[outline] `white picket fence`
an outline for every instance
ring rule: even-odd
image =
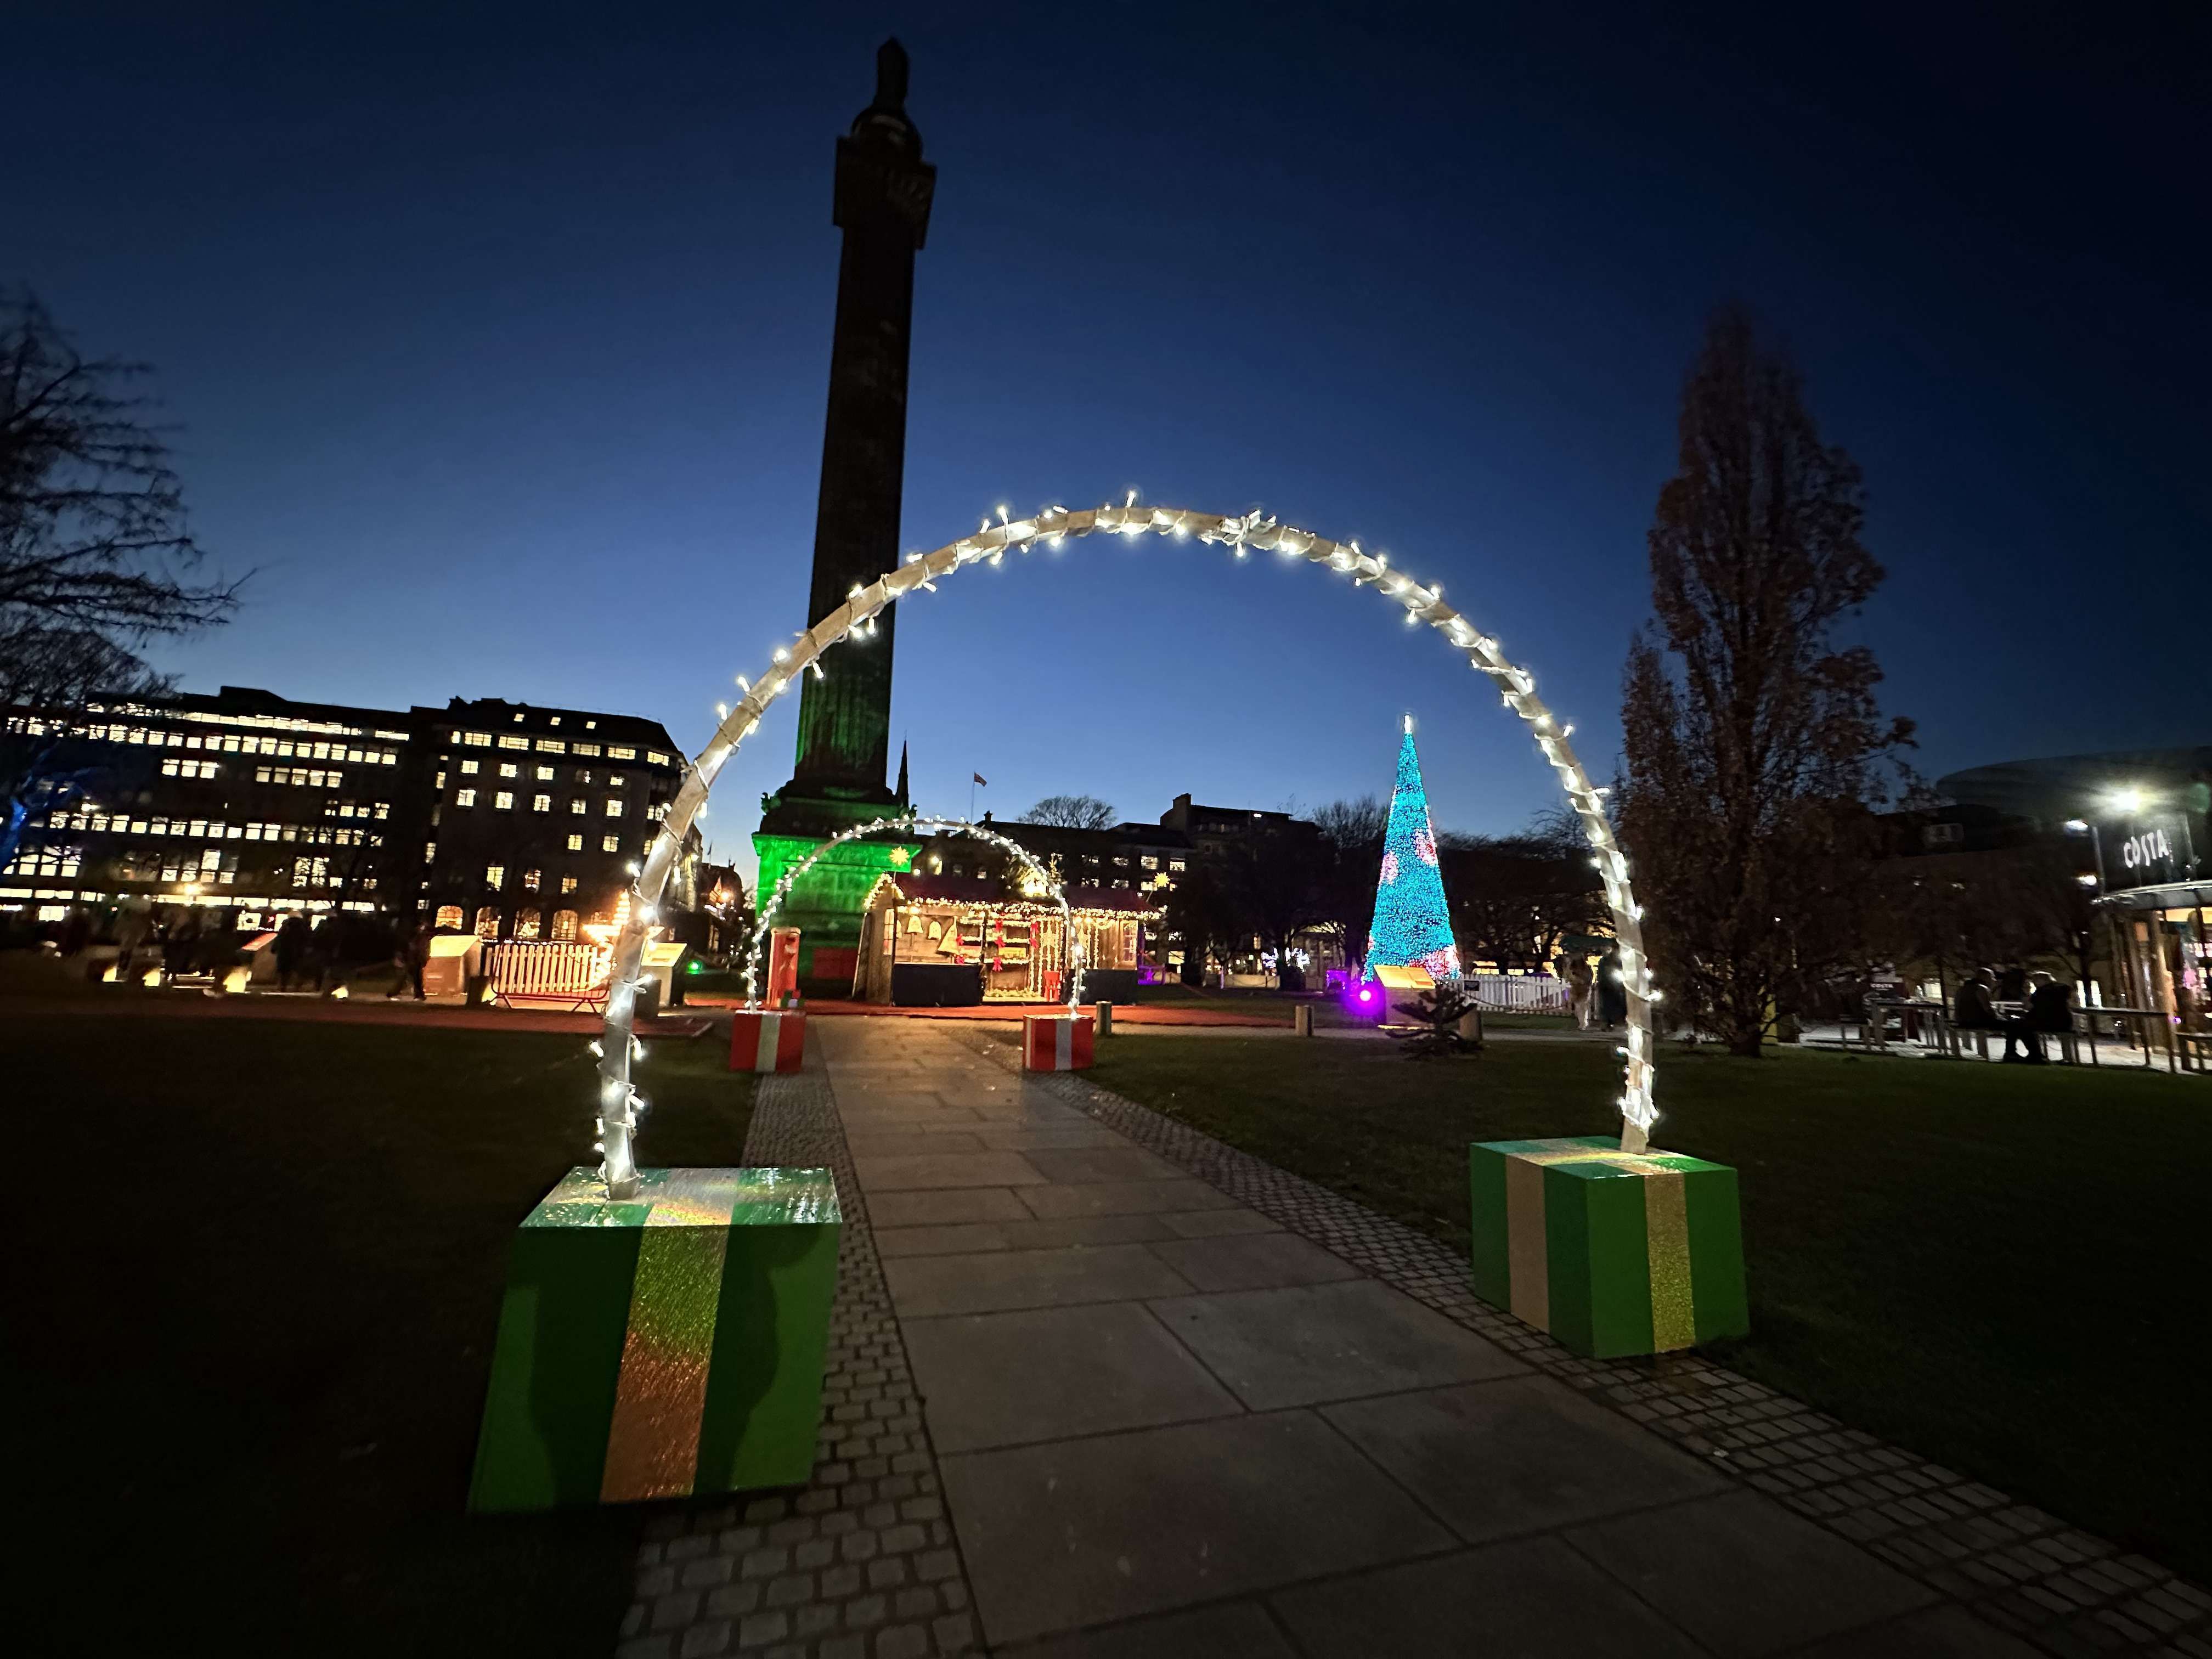
[[[1483,1007],[1502,1011],[1565,1013],[1569,1012],[1567,987],[1562,981],[1547,975],[1470,975],[1462,979],[1463,987]]]

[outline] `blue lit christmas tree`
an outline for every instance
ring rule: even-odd
[[[1457,981],[1461,971],[1452,933],[1425,788],[1412,732],[1412,720],[1407,716],[1398,759],[1364,969],[1370,979],[1376,966],[1422,966],[1437,981]]]

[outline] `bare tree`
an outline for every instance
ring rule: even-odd
[[[1054,794],[1038,800],[1016,821],[1043,825],[1085,830],[1109,829],[1119,818],[1114,805],[1091,795]]]
[[[1865,647],[1838,648],[1832,630],[1874,593],[1885,572],[1859,540],[1863,512],[1860,470],[1843,450],[1822,443],[1787,355],[1759,340],[1748,313],[1733,307],[1716,315],[1685,385],[1679,422],[1679,472],[1662,487],[1649,540],[1655,622],[1632,641],[1624,680],[1624,774],[1619,818],[1653,923],[1650,940],[1673,1006],[1737,1054],[1755,1056],[1777,1011],[1788,1012],[1834,966],[1854,957],[1864,876],[1876,848],[1873,811],[1888,795],[1885,764],[1911,743],[1911,722],[1881,719],[1874,697],[1881,671]]]
[[[146,423],[153,403],[130,386],[148,372],[137,363],[82,358],[33,295],[0,291],[0,703],[64,713],[98,690],[139,696],[167,688],[137,653],[148,641],[221,623],[235,608],[238,582],[194,585],[184,577],[202,555],[185,529],[180,488],[160,434]],[[61,731],[49,721],[45,732],[0,745],[0,866],[4,866],[28,817],[64,804],[83,778],[53,768]]]
[[[1340,799],[1323,805],[1311,815],[1327,854],[1327,866],[1321,877],[1321,906],[1324,919],[1340,928],[1348,969],[1369,937],[1389,818],[1389,805],[1370,793],[1353,799]]]

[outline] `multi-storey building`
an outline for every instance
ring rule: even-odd
[[[489,937],[563,939],[618,918],[635,866],[673,796],[684,763],[659,724],[630,716],[482,700],[400,712],[299,702],[262,690],[225,686],[220,692],[91,702],[80,710],[9,710],[0,743],[67,787],[26,823],[15,857],[0,874],[0,909],[53,917],[74,902],[99,906],[127,897],[221,908],[240,927],[261,927],[288,913],[380,915],[403,923],[421,916]],[[695,834],[667,897],[674,908],[696,903]]]

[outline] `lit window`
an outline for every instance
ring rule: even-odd
[[[505,871],[504,866],[495,864],[486,866],[484,884],[495,890],[503,889]]]
[[[479,939],[494,939],[498,936],[498,911],[496,907],[487,906],[479,908],[477,914],[475,931]]]
[[[580,852],[583,848],[583,836],[572,834],[567,837],[567,850],[570,852]]]
[[[495,807],[499,810],[512,810],[515,798],[512,793],[501,791],[496,793],[495,799]]]
[[[578,890],[578,878],[573,875],[564,875],[560,879],[560,892],[565,895]]]
[[[489,746],[492,742],[491,735],[485,732],[471,732],[459,733],[460,739],[465,744],[471,746]]]
[[[574,745],[573,751],[576,756],[595,757],[602,752],[599,744],[591,743],[579,742]]]
[[[635,748],[627,746],[611,746],[606,750],[607,758],[617,760],[631,760],[635,758],[636,751]]]
[[[537,740],[536,746],[538,751],[558,754],[566,752],[566,744],[562,740],[541,738]]]
[[[585,723],[585,730],[596,730],[596,720],[587,720]]]
[[[538,812],[550,812],[551,805],[551,796],[541,793],[533,796],[532,811]]]
[[[552,921],[550,936],[553,940],[563,942],[573,941],[576,939],[578,931],[578,914],[571,908],[555,911]]]
[[[605,803],[605,817],[617,817],[623,816],[623,803],[617,798],[609,798]]]
[[[516,916],[515,936],[518,939],[534,940],[539,937],[541,913],[534,908],[520,911]]]
[[[670,758],[661,752],[648,750],[647,756],[649,763],[656,765],[666,765]]]
[[[542,872],[535,869],[524,871],[522,878],[522,885],[526,890],[537,891],[541,888]]]
[[[554,768],[545,765],[539,765],[535,769],[535,777],[538,781],[551,781],[555,775]]]
[[[447,774],[441,770],[436,774],[435,787],[441,793],[446,787],[447,781]]]
[[[1158,861],[1155,855],[1142,855],[1140,859],[1141,866],[1147,870],[1158,869]]]
[[[528,750],[529,739],[524,736],[511,733],[501,735],[498,746],[505,750]]]
[[[423,854],[424,863],[434,862],[436,857],[437,844],[434,841],[425,843]]]
[[[607,786],[611,787],[622,787],[627,783],[626,775],[617,771],[610,771],[607,776]]]
[[[435,915],[434,925],[439,928],[460,928],[464,922],[464,913],[460,906],[449,904],[439,908]]]
[[[458,790],[455,798],[455,805],[459,807],[471,807],[475,803],[477,791],[468,788]]]
[[[620,850],[620,837],[610,835],[603,837],[602,843],[603,853],[614,854]]]
[[[587,801],[583,798],[571,798],[569,804],[569,810],[572,815],[583,815],[587,810]]]
[[[480,770],[480,762],[471,758],[465,758],[461,761],[459,769],[464,775],[477,775]]]
[[[520,768],[515,763],[501,763],[499,769],[499,775],[504,779],[514,779],[520,776]]]

